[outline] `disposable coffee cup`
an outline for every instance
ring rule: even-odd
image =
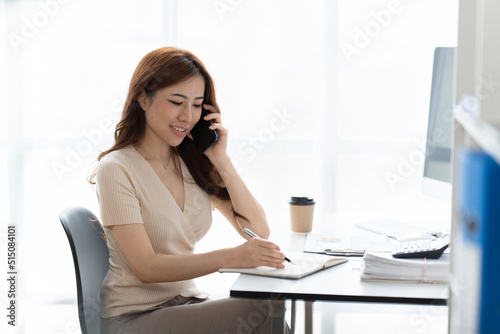
[[[313,198],[307,197],[296,197],[292,196],[289,203],[290,205],[290,209],[291,231],[301,233],[306,233],[311,232],[312,228],[314,208],[315,202]]]

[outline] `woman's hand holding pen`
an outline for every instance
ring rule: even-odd
[[[265,266],[283,269],[285,256],[280,250],[279,246],[267,240],[254,238],[249,240],[243,244],[232,249],[230,253],[229,260],[227,263],[227,268],[252,268],[260,266]]]

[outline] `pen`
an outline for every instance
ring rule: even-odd
[[[244,228],[246,229],[243,229],[243,233],[244,233],[250,237],[252,238],[256,238],[261,239],[259,236],[249,229],[248,228]],[[289,262],[290,263],[294,264],[289,258],[285,257],[285,261]]]

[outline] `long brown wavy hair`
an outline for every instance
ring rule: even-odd
[[[114,143],[112,147],[98,155],[98,162],[106,155],[112,152],[137,143],[145,133],[145,114],[138,101],[139,95],[144,91],[149,97],[153,97],[158,90],[183,82],[197,76],[202,76],[205,82],[204,99],[203,103],[213,105],[220,114],[216,99],[214,85],[212,79],[202,62],[191,52],[173,47],[164,47],[152,51],[142,58],[133,74],[121,117],[114,134]],[[225,200],[230,198],[228,192],[223,183],[222,177],[210,161],[204,154],[200,154],[196,151],[193,141],[186,137],[179,146],[173,149],[174,156],[180,156],[189,170],[194,180],[205,192],[218,198]],[[95,170],[89,181],[94,185]],[[243,217],[233,210],[234,216]]]

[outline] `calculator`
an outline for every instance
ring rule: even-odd
[[[442,236],[443,237],[437,238],[400,242],[394,245],[393,249],[392,254],[394,258],[417,258],[438,259],[448,247],[450,242],[448,233]]]

